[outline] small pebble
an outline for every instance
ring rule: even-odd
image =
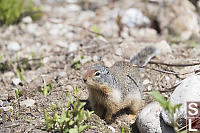
[[[27,107],[31,107],[35,104],[35,100],[31,99],[26,99],[28,100],[25,100],[21,102],[20,103],[21,106],[25,105]]]
[[[144,85],[149,84],[151,82],[147,79],[146,78],[143,82]]]
[[[29,16],[27,16],[23,18],[22,21],[22,22],[27,23],[32,23],[32,18]]]
[[[21,81],[19,78],[13,78],[12,81],[13,84],[17,86],[18,85],[22,82]]]
[[[13,42],[9,42],[7,46],[7,49],[11,51],[19,51],[20,50],[20,46],[19,43],[12,41]]]
[[[108,126],[109,130],[110,128],[112,132],[115,132],[115,130],[112,126]]]
[[[99,61],[99,57],[95,55],[94,57],[93,55],[93,60],[94,62],[98,62]]]

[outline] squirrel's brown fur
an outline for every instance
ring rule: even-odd
[[[89,93],[89,97],[88,99],[92,108],[96,113],[97,115],[102,116],[104,111],[106,110],[105,118],[107,122],[111,119],[112,115],[121,109],[128,107],[130,109],[131,113],[135,115],[141,107],[142,95],[142,85],[140,79],[140,75],[138,70],[139,69],[135,67],[129,62],[122,61],[115,63],[112,67],[108,68],[99,65],[88,70],[84,76],[84,80],[88,86]],[[137,63],[140,62],[145,63],[149,61],[145,61],[150,60],[150,55],[152,59],[152,56],[155,52],[156,51],[152,47],[148,47],[139,52],[142,54],[136,54],[142,56],[142,60],[146,59],[147,60],[143,61],[136,61]],[[138,60],[141,58],[137,57],[133,57]],[[149,54],[145,56],[145,52]],[[143,64],[136,64],[139,65],[145,65]],[[131,62],[135,62],[132,59]]]

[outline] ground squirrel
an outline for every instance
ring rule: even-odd
[[[143,49],[137,54],[133,57],[131,58],[130,62],[123,61],[117,62],[111,67],[110,68],[100,65],[93,67],[86,72],[83,78],[84,82],[87,84],[89,92],[89,98],[88,98],[90,106],[91,106],[92,110],[94,110],[97,115],[102,116],[104,109],[106,112],[105,117],[106,121],[112,120],[111,119],[112,115],[118,111],[124,108],[129,108],[131,112],[131,114],[136,114],[141,107],[142,95],[143,88],[140,79],[140,70],[132,65],[133,64],[141,66],[145,66],[153,56],[155,56],[156,52],[156,48],[152,46],[148,46]]]

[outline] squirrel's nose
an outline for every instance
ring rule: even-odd
[[[87,79],[83,79],[84,83],[87,83]]]

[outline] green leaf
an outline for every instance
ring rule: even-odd
[[[43,91],[44,95],[47,96],[48,94],[48,92],[45,80],[44,79]]]
[[[159,91],[152,91],[151,94],[154,99],[160,103],[162,107],[166,110],[167,108],[167,102],[165,98],[161,95]]]
[[[187,131],[185,130],[183,131],[179,132],[181,133],[187,133]]]
[[[64,122],[66,119],[66,111],[63,110],[61,114],[61,117],[60,122],[63,123],[64,123]]]
[[[48,84],[49,89],[50,93],[53,89],[51,83]]]
[[[78,133],[78,129],[77,128],[73,128],[69,130],[69,133]]]
[[[81,132],[89,127],[90,126],[84,125],[83,125],[79,127],[79,132]]]
[[[74,121],[71,120],[69,123],[70,126],[74,124]]]
[[[174,111],[175,113],[176,109],[181,109],[179,108],[183,105],[182,104],[178,104],[174,106]]]
[[[170,114],[172,117],[174,114],[174,109],[169,100],[167,103],[168,107],[167,107]]]
[[[97,26],[92,26],[92,32],[99,34],[100,32],[99,28],[95,27]]]

